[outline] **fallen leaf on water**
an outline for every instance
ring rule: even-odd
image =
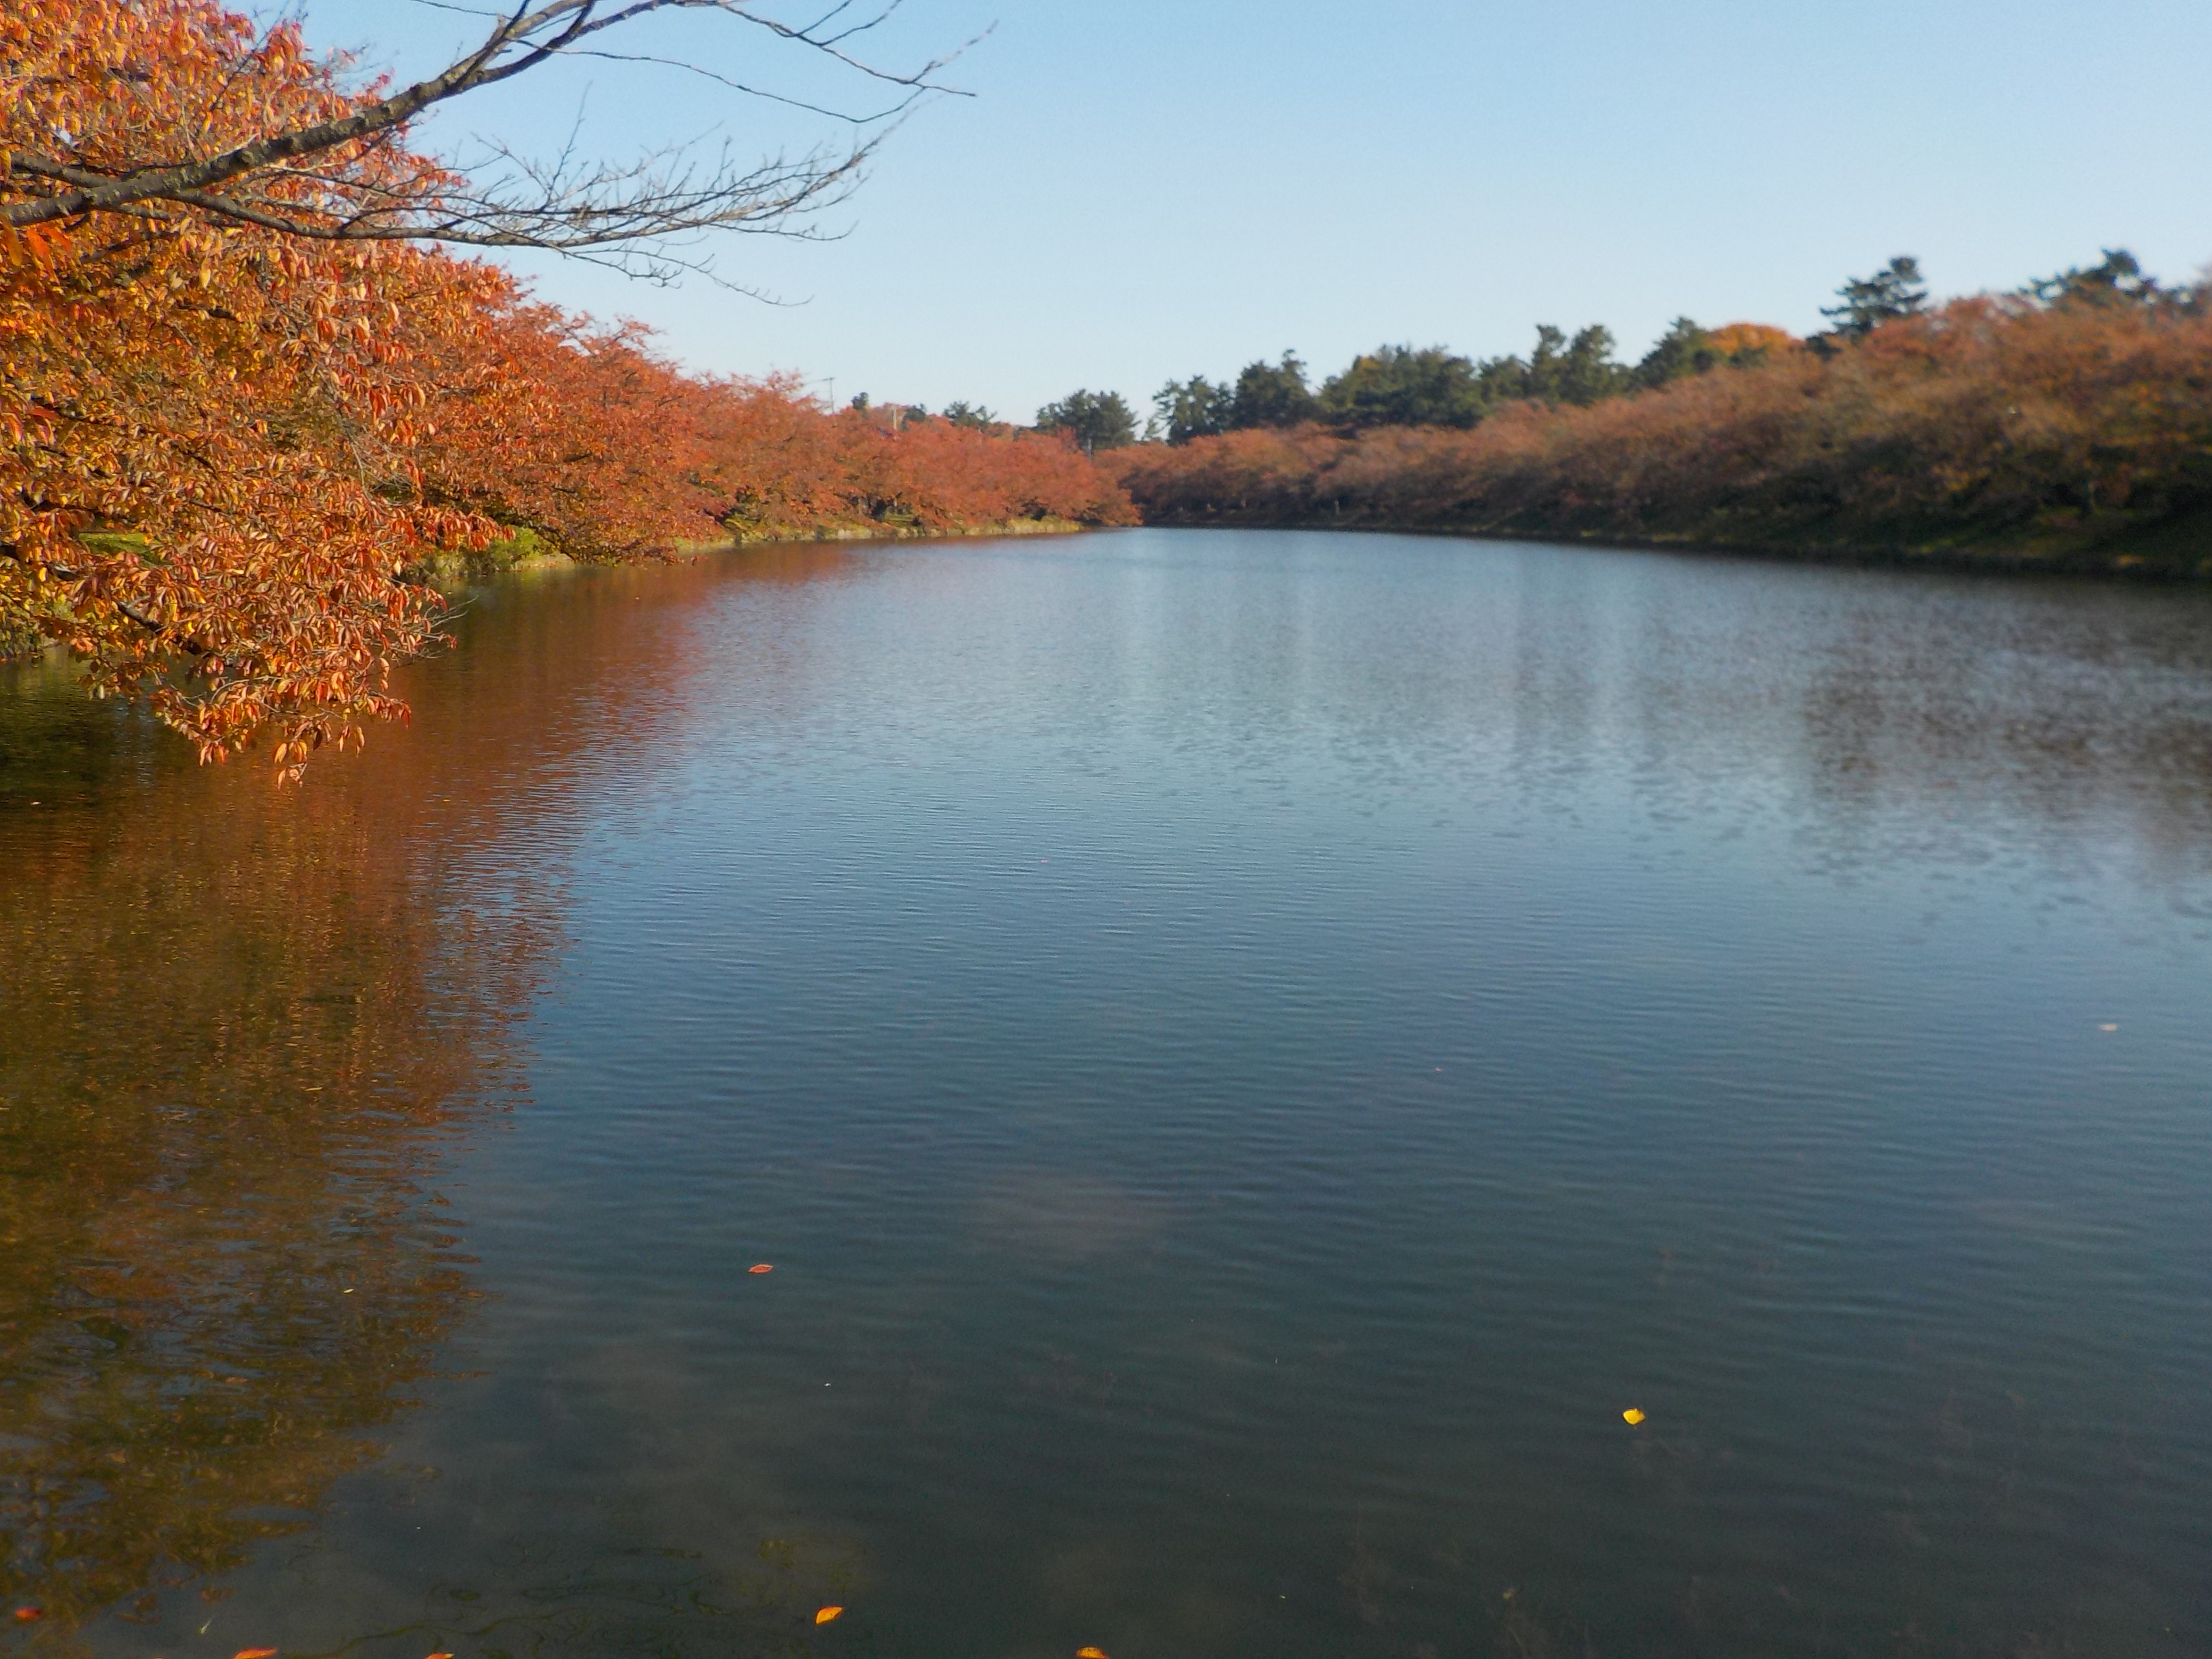
[[[428,1659],[453,1659],[453,1656],[450,1653],[434,1653],[428,1656]]]
[[[764,1262],[753,1265],[748,1271],[753,1274],[764,1274],[773,1271],[773,1265]]]
[[[239,1650],[234,1659],[274,1659],[280,1650],[275,1648],[252,1648]]]
[[[832,1605],[821,1607],[815,1615],[815,1622],[817,1626],[828,1623],[840,1617],[844,1610],[842,1606]]]
[[[1109,1659],[1103,1650],[1096,1646],[1085,1646],[1077,1650],[1076,1659]]]
[[[14,1616],[18,1621],[29,1622],[43,1618],[44,1611],[42,1607],[27,1605],[18,1607],[14,1609]]]
[[[1646,1413],[1639,1408],[1631,1407],[1622,1413],[1625,1421],[1632,1426],[1642,1424],[1646,1419]]]

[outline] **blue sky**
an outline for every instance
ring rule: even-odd
[[[1940,294],[2004,287],[2124,245],[2166,277],[2192,276],[2212,255],[2212,7],[2199,0],[1863,0],[1852,6],[1735,0],[1298,3],[1298,0],[909,0],[870,50],[894,67],[996,27],[948,76],[974,96],[937,100],[897,131],[825,244],[731,240],[720,268],[788,302],[763,305],[698,280],[661,289],[555,260],[528,266],[544,296],[574,308],[643,319],[683,362],[715,372],[802,371],[827,390],[939,405],[965,397],[1018,419],[1077,385],[1119,389],[1141,407],[1163,381],[1295,349],[1322,372],[1382,342],[1440,343],[1480,356],[1525,349],[1536,323],[1607,323],[1631,360],[1677,314],[1811,329],[1838,281],[1912,252]],[[556,148],[576,124],[586,147],[611,155],[714,130],[750,155],[836,137],[821,119],[740,100],[696,76],[606,63],[567,66],[441,116],[422,136],[431,148],[461,151],[478,132]],[[467,19],[415,0],[304,0],[310,37],[410,74],[465,36]],[[866,91],[714,19],[672,23],[653,44],[795,94],[866,101]]]

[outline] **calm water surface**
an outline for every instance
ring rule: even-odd
[[[7,1622],[0,1651],[224,1659],[246,1645],[376,1659],[582,1655],[1179,1656],[2203,1655],[2212,1638],[2212,597],[2197,592],[1850,571],[1390,538],[1143,531],[1078,540],[747,552],[676,569],[572,573],[480,592],[453,653],[410,673],[416,720],[278,797],[257,766],[201,770],[131,714],[80,702],[52,665],[13,671],[0,708],[0,1594],[46,1616]]]

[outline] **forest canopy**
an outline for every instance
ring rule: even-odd
[[[2204,284],[2161,285],[2124,249],[1998,295],[1930,303],[1917,261],[1905,255],[1839,288],[1827,331],[1802,341],[1771,326],[1740,323],[1711,330],[1680,318],[1635,365],[1617,362],[1606,330],[1541,328],[1530,354],[1477,362],[1440,348],[1378,348],[1271,416],[1200,376],[1162,389],[1155,428],[1167,441],[1116,453],[1114,465],[1149,523],[1345,525],[1926,556],[2212,574],[2212,295]],[[1243,371],[1307,388],[1302,364],[1288,355]]]
[[[1616,341],[1609,328],[1592,324],[1570,336],[1554,325],[1539,325],[1530,353],[1478,360],[1436,346],[1384,343],[1313,387],[1304,362],[1292,351],[1247,364],[1232,380],[1213,381],[1202,375],[1168,383],[1155,394],[1152,434],[1174,445],[1232,431],[1292,428],[1315,422],[1349,432],[1392,425],[1469,429],[1498,410],[1522,401],[1581,407],[1726,365],[1750,366],[1776,350],[1798,348],[1807,343],[1778,328],[1744,322],[1708,330],[1686,317],[1678,318],[1644,357],[1632,366],[1615,361]]]
[[[1585,325],[1571,336],[1555,325],[1539,324],[1530,352],[1479,360],[1435,346],[1385,343],[1312,386],[1305,363],[1292,351],[1247,364],[1233,380],[1170,381],[1155,394],[1151,434],[1173,445],[1235,431],[1321,424],[1346,434],[1394,425],[1469,429],[1498,410],[1522,403],[1584,407],[1725,367],[1752,368],[1800,349],[1826,355],[1866,337],[1881,325],[1924,313],[1929,297],[1916,258],[1901,254],[1869,276],[1847,279],[1824,313],[1832,327],[1807,340],[1771,325],[1741,321],[1711,329],[1681,316],[1632,364],[1616,361],[1616,337],[1603,325]],[[2197,289],[2164,290],[2125,250],[2106,250],[2100,263],[2030,282],[2010,298],[2044,306],[2083,303],[2191,303]]]

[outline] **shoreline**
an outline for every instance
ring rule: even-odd
[[[1164,519],[1146,521],[1143,527],[1203,530],[1253,530],[1409,535],[1441,538],[1743,558],[1821,566],[2106,578],[2174,584],[2212,582],[2212,532],[2208,532],[2191,552],[2174,555],[2152,544],[2140,549],[2118,538],[2100,546],[2057,548],[2048,551],[1994,544],[1985,551],[1975,545],[1863,542],[1729,541],[1618,532],[1473,527],[1449,524],[1331,523],[1302,520],[1218,520],[1202,522]]]
[[[711,539],[684,539],[673,543],[662,553],[638,557],[599,559],[568,554],[527,531],[504,544],[522,549],[510,555],[499,552],[500,544],[471,552],[439,556],[410,567],[416,579],[431,585],[463,583],[514,574],[617,563],[676,562],[756,546],[925,540],[946,540],[1074,534],[1101,527],[1067,519],[1048,518],[994,521],[939,529],[887,524],[755,528]]]

